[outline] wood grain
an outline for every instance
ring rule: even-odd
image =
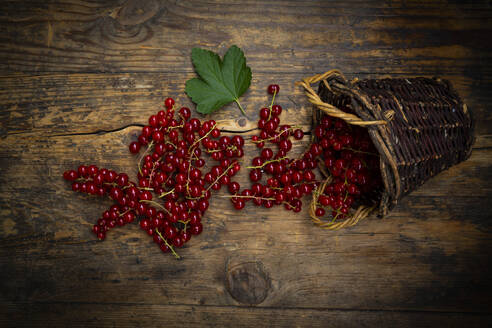
[[[184,84],[194,74],[169,73],[165,74],[155,73],[112,74],[54,74],[32,75],[16,74],[0,77],[0,105],[4,110],[0,112],[0,135],[25,133],[39,135],[53,135],[110,131],[134,124],[147,124],[147,118],[162,107],[163,99],[169,96],[176,98],[177,103],[185,106],[194,107],[184,92]],[[302,126],[306,131],[310,129],[312,107],[299,87],[293,84],[308,75],[294,73],[285,73],[274,77],[270,74],[254,73],[251,87],[241,99],[248,115],[242,116],[236,105],[232,104],[213,114],[214,119],[219,121],[221,128],[230,131],[245,132],[256,128],[259,109],[269,104],[270,99],[265,91],[269,83],[278,82],[283,88],[277,99],[278,104],[283,106],[284,112],[280,119],[287,124],[296,124]],[[471,77],[445,75],[440,77],[450,80],[473,113],[477,121],[476,134],[492,134],[492,118],[487,110],[487,101],[490,97],[489,93],[490,79],[486,80],[484,84],[479,84]],[[347,76],[360,78],[388,76],[388,75],[351,74]],[[195,112],[196,116],[205,117]]]
[[[176,306],[147,304],[99,304],[69,303],[36,303],[29,307],[24,304],[8,305],[7,309],[12,311],[8,318],[13,322],[21,322],[14,327],[23,327],[22,322],[27,317],[36,327],[61,320],[71,323],[71,327],[104,326],[133,327],[162,327],[163,322],[169,327],[191,326],[214,327],[241,327],[262,326],[297,327],[301,326],[320,327],[326,327],[327,322],[334,327],[356,326],[361,327],[386,326],[407,328],[405,327],[439,326],[444,322],[449,323],[448,327],[483,327],[484,322],[491,320],[490,315],[464,313],[395,311],[384,312],[376,311],[349,311],[333,309],[322,310],[314,309],[265,308],[251,307],[174,305]]]
[[[18,327],[69,326],[155,326],[320,327],[331,326],[430,327],[484,327],[492,321],[491,244],[492,155],[491,76],[492,68],[490,39],[492,10],[489,2],[393,1],[167,1],[147,0],[83,1],[79,0],[2,2],[0,6],[0,315],[0,326]],[[204,221],[204,232],[180,250],[181,262],[161,252],[136,224],[110,232],[105,242],[96,241],[89,227],[112,202],[71,192],[61,177],[64,170],[89,162],[135,175],[136,158],[128,153],[127,145],[136,138],[147,117],[159,109],[165,96],[173,96],[182,104],[195,108],[183,92],[185,81],[194,76],[189,54],[193,46],[205,47],[222,53],[234,43],[243,49],[254,74],[251,89],[241,98],[248,115],[244,118],[233,104],[213,115],[225,134],[239,133],[247,139],[243,164],[249,163],[258,151],[247,141],[255,133],[258,110],[269,102],[265,89],[272,81],[281,85],[278,101],[284,108],[282,122],[300,125],[307,133],[311,127],[311,107],[294,82],[306,76],[339,67],[349,77],[439,76],[450,80],[476,118],[476,141],[471,158],[439,175],[405,198],[386,219],[370,218],[355,227],[335,232],[322,231],[309,221],[306,209],[296,215],[284,210],[268,210],[248,204],[241,213],[234,210],[222,190],[213,199]],[[294,144],[293,155],[302,153],[309,140]],[[243,185],[249,184],[245,169],[236,178]]]

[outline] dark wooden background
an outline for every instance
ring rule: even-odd
[[[0,326],[25,327],[89,326],[162,327],[210,326],[403,327],[482,327],[491,323],[492,290],[491,269],[492,91],[492,4],[488,1],[162,1],[45,0],[17,1],[1,0],[0,11]],[[439,76],[450,80],[469,106],[476,120],[476,141],[471,158],[436,177],[401,202],[388,218],[367,220],[355,227],[336,232],[323,231],[311,224],[305,210],[296,216],[287,211],[258,209],[249,204],[244,211],[235,212],[227,199],[215,197],[206,216],[204,233],[181,249],[182,261],[163,254],[135,224],[109,233],[106,242],[97,242],[89,228],[111,202],[72,193],[61,177],[63,170],[89,162],[134,174],[136,161],[126,149],[150,114],[157,110],[165,97],[173,96],[182,104],[192,105],[184,93],[184,82],[194,75],[190,59],[191,47],[200,46],[222,53],[234,43],[244,50],[253,72],[252,86],[242,99],[250,119],[244,118],[232,104],[214,116],[225,130],[236,131],[249,138],[254,132],[258,109],[267,102],[266,86],[274,81],[282,86],[278,101],[285,109],[282,121],[300,124],[309,131],[311,108],[294,82],[304,77],[338,67],[350,77],[415,76]],[[254,147],[247,146],[245,162],[257,153]],[[246,173],[241,171],[239,180],[246,183]],[[301,152],[305,144],[298,144],[295,151]]]

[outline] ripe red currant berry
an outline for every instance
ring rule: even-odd
[[[273,105],[272,108],[272,113],[277,116],[279,116],[280,115],[282,111],[282,107],[279,105]]]
[[[184,243],[188,242],[191,238],[191,233],[189,232],[183,231],[181,234],[181,238],[183,239]]]
[[[169,97],[170,98],[166,98],[164,103],[166,108],[168,109],[172,109],[175,103],[174,99]]]
[[[321,124],[325,129],[325,130],[329,128],[330,128],[331,124],[331,118],[325,115],[321,118]]]
[[[320,195],[319,200],[318,198],[319,203],[323,206],[328,206],[330,205],[330,201],[329,197],[328,197],[324,195]]]
[[[158,127],[159,123],[159,121],[156,115],[152,115],[150,116],[148,121],[150,126],[154,128]]]
[[[197,224],[193,225],[191,225],[191,227],[190,232],[194,235],[198,235],[202,232],[203,228],[202,224],[198,222]]]
[[[101,229],[101,226],[98,224],[94,224],[96,225],[93,225],[92,231],[97,235]]]
[[[256,182],[260,180],[262,176],[262,174],[260,170],[258,169],[255,169],[251,170],[249,175],[252,182]]]
[[[220,130],[219,130],[216,128],[214,128],[211,133],[210,135],[214,138],[218,138],[220,135]]]
[[[352,158],[351,163],[351,169],[352,167],[355,171],[359,171],[361,170],[363,166],[362,161],[358,158]]]
[[[181,109],[180,107],[179,113],[183,118],[186,122],[191,116],[191,112],[190,109],[186,107],[182,107]]]
[[[150,222],[150,220],[146,218],[140,221],[140,225],[141,229],[146,230],[147,230],[151,227]]]
[[[173,240],[173,245],[178,248],[183,246],[184,242],[181,236],[175,236]]]
[[[262,130],[264,129],[267,121],[264,119],[260,119],[257,124],[259,129]]]
[[[348,193],[354,195],[356,195],[360,193],[360,192],[356,185],[352,184],[350,184],[347,189]]]
[[[102,231],[101,231],[97,233],[97,238],[102,241],[103,240],[105,239],[106,235],[106,233]]]
[[[245,201],[242,199],[237,199],[234,203],[234,207],[236,210],[240,210],[244,208],[245,206]]]
[[[129,179],[128,175],[124,173],[120,173],[117,177],[115,181],[120,187],[126,186],[128,184],[129,180]]]
[[[347,163],[346,162],[344,159],[339,159],[335,161],[335,165],[334,166],[339,169],[343,169],[345,168]]]
[[[315,174],[311,171],[308,170],[304,172],[304,179],[309,182],[309,181],[313,181],[315,178]]]
[[[71,188],[72,186],[72,190],[76,192],[79,191],[80,191],[81,187],[81,183],[77,182],[73,182]]]
[[[153,128],[151,126],[147,125],[148,126],[144,126],[142,129],[141,135],[144,137],[149,137],[152,133],[153,132]]]
[[[235,135],[232,139],[231,141],[233,145],[237,146],[238,147],[243,147],[244,145],[244,138],[241,136]]]
[[[262,108],[260,111],[260,118],[266,121],[267,120],[269,119],[270,115],[270,109],[268,108]]]
[[[320,125],[319,125],[314,129],[314,133],[317,138],[319,138],[323,137],[323,136],[325,132],[324,128]]]
[[[197,205],[199,210],[203,213],[204,212],[208,209],[209,205],[209,202],[205,199],[201,199],[198,203]]]
[[[159,246],[162,252],[165,253],[169,252],[170,249],[168,245],[164,242],[163,242],[159,244]]]
[[[268,148],[264,148],[261,152],[261,156],[264,160],[268,160],[272,158],[273,157],[273,153],[272,149]]]
[[[125,213],[123,217],[125,222],[128,223],[132,223],[135,218],[135,214],[132,212],[128,212],[126,213]]]
[[[268,87],[268,93],[273,95],[274,94],[278,94],[279,90],[279,85],[275,84],[270,84]]]
[[[75,170],[72,170],[64,172],[63,176],[65,180],[72,181],[76,180],[79,177],[78,172],[74,171]]]
[[[164,233],[164,237],[169,240],[172,240],[177,234],[177,233],[176,229],[172,226],[169,226],[165,228]]]
[[[78,172],[79,176],[86,178],[88,177],[88,173],[87,166],[83,165],[80,165],[78,168]]]
[[[129,151],[134,154],[138,153],[140,150],[140,143],[136,142],[131,142],[129,146]]]
[[[156,130],[158,131],[154,131],[152,135],[152,139],[157,143],[159,143],[163,141],[164,139],[164,135],[162,131]]]
[[[293,134],[295,139],[297,140],[301,140],[304,136],[304,132],[300,129],[296,129]]]
[[[228,189],[231,194],[235,194],[239,191],[240,187],[240,186],[238,182],[232,182],[228,185]]]
[[[317,217],[321,217],[325,215],[325,209],[318,207],[317,209],[316,207],[315,214]]]
[[[140,193],[139,198],[140,200],[144,200],[147,201],[152,200],[152,195],[149,190],[145,190]]]
[[[254,157],[252,160],[252,165],[255,166],[262,166],[262,165],[264,162],[263,158],[261,157]]]

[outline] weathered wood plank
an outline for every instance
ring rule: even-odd
[[[447,312],[351,311],[324,309],[298,309],[239,307],[145,304],[117,304],[53,303],[45,302],[30,304],[9,304],[3,310],[5,316],[0,316],[0,325],[7,327],[45,327],[48,322],[51,327],[64,327],[68,324],[72,327],[86,327],[90,326],[107,327],[111,326],[126,327],[183,327],[248,327],[326,327],[327,323],[332,327],[433,327],[446,325],[446,327],[483,327],[484,323],[492,319],[489,314],[451,313]]]
[[[187,79],[194,77],[194,74],[163,73],[134,74],[85,74],[11,75],[0,77],[0,127],[0,137],[10,134],[26,133],[35,136],[43,136],[116,130],[132,124],[146,124],[149,116],[159,110],[167,95],[176,98],[177,103],[195,108],[184,92],[184,86]],[[246,131],[256,128],[259,109],[269,104],[270,98],[266,92],[267,85],[274,82],[280,84],[281,90],[276,102],[284,107],[284,112],[281,117],[283,123],[300,125],[307,131],[311,128],[312,107],[300,88],[293,83],[307,76],[295,73],[288,73],[275,75],[253,72],[252,86],[240,100],[249,115],[245,118],[233,103],[213,114],[213,118],[219,122],[222,128],[231,131]],[[441,76],[450,80],[462,98],[466,101],[476,120],[477,126],[476,131],[477,135],[492,134],[492,118],[487,107],[492,101],[492,96],[489,91],[490,79],[485,79],[483,84],[477,83],[476,79],[464,76]],[[389,75],[348,74],[349,78],[385,77]]]
[[[192,71],[189,55],[192,46],[202,46],[214,48],[222,52],[231,44],[236,44],[243,48],[254,71],[271,72],[317,72],[334,66],[346,71],[410,73],[416,75],[437,75],[472,72],[477,76],[491,72],[490,45],[484,41],[492,28],[489,20],[491,9],[487,2],[468,5],[419,2],[412,5],[400,4],[381,5],[378,1],[357,3],[291,2],[280,5],[275,3],[204,1],[115,1],[77,2],[67,1],[45,2],[31,1],[20,7],[14,2],[5,2],[1,24],[3,31],[0,58],[2,71],[15,72],[105,72]]]

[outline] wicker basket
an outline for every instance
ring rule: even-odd
[[[473,123],[470,112],[447,80],[423,78],[373,79],[348,81],[339,71],[334,70],[305,79],[298,83],[303,86],[310,102],[316,106],[313,114],[315,125],[323,113],[342,119],[348,123],[367,127],[370,136],[380,155],[380,167],[384,188],[377,202],[359,207],[350,217],[341,222],[323,222],[314,215],[314,206],[312,206],[311,216],[316,223],[325,228],[334,230],[355,224],[377,209],[379,216],[384,216],[397,204],[400,199],[417,188],[434,175],[468,158],[474,141],[473,132]],[[310,86],[320,81],[317,94]],[[345,112],[338,108],[351,108],[356,115]],[[319,193],[315,193],[314,204]]]

